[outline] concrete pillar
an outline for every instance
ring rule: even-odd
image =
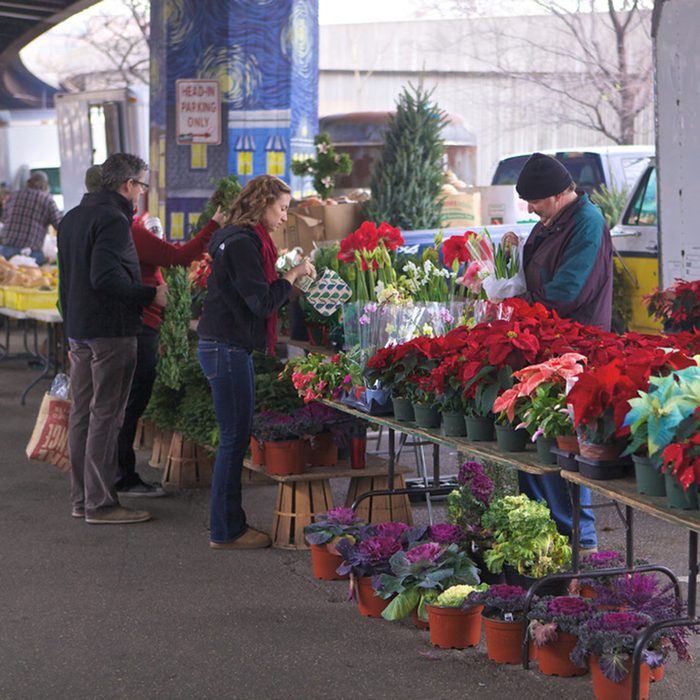
[[[213,188],[212,181],[233,173],[244,183],[256,175],[270,173],[280,176],[298,192],[302,181],[291,174],[290,163],[293,158],[313,153],[313,139],[318,127],[318,0],[151,0],[151,52],[150,181],[149,210],[160,215],[169,239],[185,239]]]

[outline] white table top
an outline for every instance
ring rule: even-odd
[[[36,320],[47,323],[62,323],[62,318],[56,309],[29,309],[24,312],[26,314],[26,318],[30,318]]]
[[[0,314],[8,317],[22,320],[28,318],[26,312],[8,308],[0,307]]]

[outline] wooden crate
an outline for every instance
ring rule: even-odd
[[[304,538],[304,527],[312,522],[317,515],[325,513],[334,506],[329,478],[316,480],[279,482],[273,516],[272,535],[273,547],[288,549],[307,549],[308,546]]]
[[[152,450],[157,429],[155,425],[152,421],[141,418],[138,421],[133,447],[135,450],[144,449],[150,449]]]
[[[212,477],[213,455],[204,448],[196,443],[184,439],[181,433],[176,431],[173,434],[163,474],[162,481],[163,486],[189,487],[210,486]]]
[[[167,460],[173,435],[173,431],[166,431],[156,428],[154,432],[154,436],[151,456],[148,462],[149,466],[159,469],[163,469]]]
[[[413,521],[410,503],[408,496],[404,494],[391,496],[386,495],[369,497],[360,502],[356,510],[357,515],[367,522],[372,523],[399,521],[412,525]],[[384,490],[388,488],[387,475],[375,475],[373,476],[353,476],[350,481],[345,504],[349,508],[357,498],[367,491]],[[394,477],[394,488],[399,489],[406,488],[403,474],[397,473]]]

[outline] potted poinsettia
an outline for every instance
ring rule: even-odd
[[[422,542],[404,551],[398,551],[390,558],[390,572],[380,575],[379,579],[378,594],[385,599],[391,599],[388,605],[382,613],[382,617],[389,620],[397,620],[409,616],[415,609],[420,620],[427,620],[427,612],[425,608],[426,598],[435,597],[440,592],[452,585],[461,584],[475,585],[479,583],[477,569],[465,550],[455,543]]]
[[[558,596],[554,597],[543,597],[532,607],[528,614],[529,623],[528,632],[538,649],[537,659],[540,671],[546,675],[555,675],[565,677],[583,675],[587,670],[585,666],[578,666],[571,661],[570,655],[576,644],[578,630],[581,624],[590,618],[595,612],[591,602],[585,598],[569,596]]]
[[[690,331],[697,328],[700,317],[700,280],[688,281],[676,279],[671,287],[662,290],[657,289],[643,298],[650,316],[663,323],[665,332]]]
[[[342,557],[337,553],[335,546],[338,540],[344,537],[353,539],[357,537],[360,531],[365,524],[351,508],[343,507],[331,508],[327,513],[315,516],[315,521],[304,527],[304,535],[311,548],[312,565],[314,577],[323,580],[336,580],[347,578],[347,574],[340,576],[336,570],[342,563]]]
[[[527,592],[523,587],[507,584],[493,584],[488,590],[474,592],[469,595],[466,602],[470,605],[476,605],[483,606],[482,617],[485,632],[488,657],[497,663],[504,664],[518,664],[521,660],[521,647],[525,626],[524,610]]]

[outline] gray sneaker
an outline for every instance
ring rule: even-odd
[[[117,507],[95,512],[91,514],[86,513],[85,518],[85,522],[91,524],[128,524],[144,522],[150,520],[152,516],[148,511],[141,511],[117,506]]]

